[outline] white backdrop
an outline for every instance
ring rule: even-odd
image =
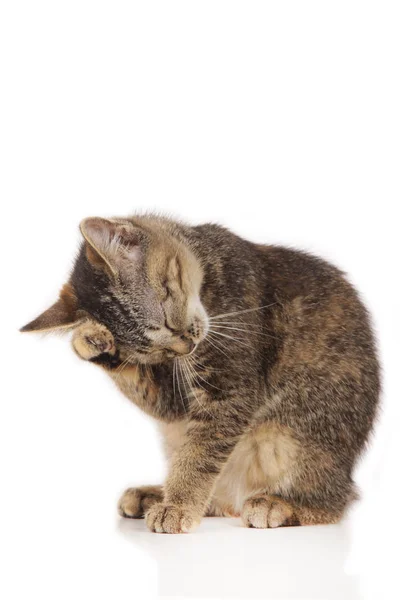
[[[155,597],[369,599],[396,598],[399,536],[399,315],[399,194],[400,84],[399,4],[395,2],[218,2],[27,1],[3,0],[0,9],[0,195],[2,202],[2,253],[1,302],[3,325],[0,437],[1,465],[1,596],[6,599],[150,598]],[[255,241],[284,243],[314,251],[341,266],[361,291],[374,316],[384,369],[385,389],[381,421],[370,449],[356,475],[364,496],[341,526],[259,531],[242,529],[237,520],[206,519],[194,535],[163,536],[147,533],[143,521],[120,522],[114,506],[126,485],[161,482],[165,470],[155,425],[119,394],[99,368],[78,361],[65,339],[18,334],[17,329],[52,302],[68,274],[78,243],[78,221],[89,215],[123,215],[152,208],[193,222],[216,221]]]

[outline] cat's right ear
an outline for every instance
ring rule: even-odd
[[[65,284],[61,291],[59,299],[49,308],[32,321],[27,324],[20,329],[21,332],[48,332],[72,329],[80,320],[77,315],[75,295],[70,284]]]
[[[83,220],[80,224],[80,230],[86,242],[86,256],[89,262],[94,266],[102,269],[117,278],[120,271],[128,262],[130,266],[141,258],[141,239],[139,230],[130,223],[122,223],[119,221],[96,217],[90,217]]]

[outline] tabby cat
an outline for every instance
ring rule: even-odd
[[[379,366],[368,314],[354,289],[339,270],[323,260],[300,251],[249,242],[220,226],[208,224],[193,227],[154,215],[139,215],[127,218],[85,218],[80,227],[84,239],[70,277],[55,304],[26,326],[21,331],[73,330],[72,346],[80,358],[102,366],[128,398],[159,422],[169,462],[169,473],[165,485],[128,488],[119,501],[119,510],[122,517],[145,518],[149,529],[156,532],[177,533],[192,531],[204,515],[240,516],[246,526],[260,528],[337,522],[357,493],[351,476],[357,459],[364,448],[376,415],[379,392]]]

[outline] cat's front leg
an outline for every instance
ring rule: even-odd
[[[170,469],[164,489],[164,501],[152,505],[145,514],[146,522],[151,531],[159,533],[182,533],[191,531],[199,524],[204,514],[218,476],[223,467],[248,423],[248,418],[244,415],[234,406],[218,406],[220,402],[208,403],[207,409],[197,411],[196,420],[192,419],[188,427],[185,441],[172,458]]]
[[[72,346],[76,354],[82,359],[102,365],[110,368],[114,368],[120,364],[119,355],[112,333],[103,325],[95,321],[88,320],[75,329],[72,338]]]

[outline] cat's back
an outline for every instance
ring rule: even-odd
[[[278,246],[257,246],[263,268],[263,285],[269,290],[273,288],[278,307],[277,314],[281,317],[277,319],[276,326],[281,329],[284,338],[289,339],[297,349],[302,346],[303,358],[307,359],[306,342],[312,342],[314,346],[313,354],[320,357],[322,365],[323,352],[327,358],[333,354],[343,356],[350,353],[360,358],[377,360],[374,336],[368,311],[358,292],[340,269],[323,259],[302,251]]]
[[[307,337],[311,337],[315,340],[324,338],[328,348],[335,348],[335,339],[339,348],[346,340],[348,345],[354,348],[368,349],[371,354],[375,356],[375,343],[369,313],[358,292],[340,269],[326,260],[303,251],[277,246],[257,246],[258,251],[263,268],[263,286],[269,290],[273,289],[285,323],[281,323],[282,327],[286,327],[288,333],[292,330],[298,337],[302,333]]]
[[[348,292],[356,299],[357,295],[341,270],[327,261],[308,252],[288,247],[277,245],[257,244],[250,241],[217,224],[208,223],[188,229],[188,238],[201,257],[206,259],[209,268],[219,263],[221,272],[225,271],[229,273],[233,271],[238,275],[257,277],[260,288],[265,285],[275,289],[283,297],[288,299],[301,295],[321,295],[330,291],[342,289],[344,293]]]
[[[254,318],[263,318],[270,320],[273,313],[274,319],[267,325],[274,328],[279,338],[286,340],[286,344],[292,344],[293,352],[301,353],[305,360],[308,356],[306,346],[313,345],[313,357],[338,355],[356,358],[370,363],[370,370],[377,380],[378,376],[375,341],[368,311],[355,288],[340,269],[326,260],[305,251],[282,246],[256,244],[242,238],[229,230],[214,224],[205,224],[194,228],[196,248],[208,259],[210,287],[214,289],[218,285],[223,298],[231,304],[246,308],[274,306],[272,310],[264,310],[257,316],[254,312]],[[245,307],[244,298],[250,305]]]
[[[324,259],[308,252],[284,246],[256,244],[255,248],[266,282],[273,286],[288,300],[300,295],[317,295],[321,297],[325,294],[342,291],[349,293],[356,299],[357,295],[353,287],[346,278],[345,274],[336,266]]]
[[[304,252],[280,247],[258,246],[264,272],[264,284],[268,290],[272,285],[277,303],[273,321],[274,333],[280,341],[275,363],[269,374],[269,382],[274,390],[284,390],[288,415],[292,409],[296,411],[305,428],[309,426],[315,415],[319,415],[315,422],[316,431],[329,431],[333,419],[340,423],[343,438],[342,443],[349,451],[362,446],[371,428],[379,398],[380,376],[376,345],[368,311],[355,288],[338,268],[324,260]]]

